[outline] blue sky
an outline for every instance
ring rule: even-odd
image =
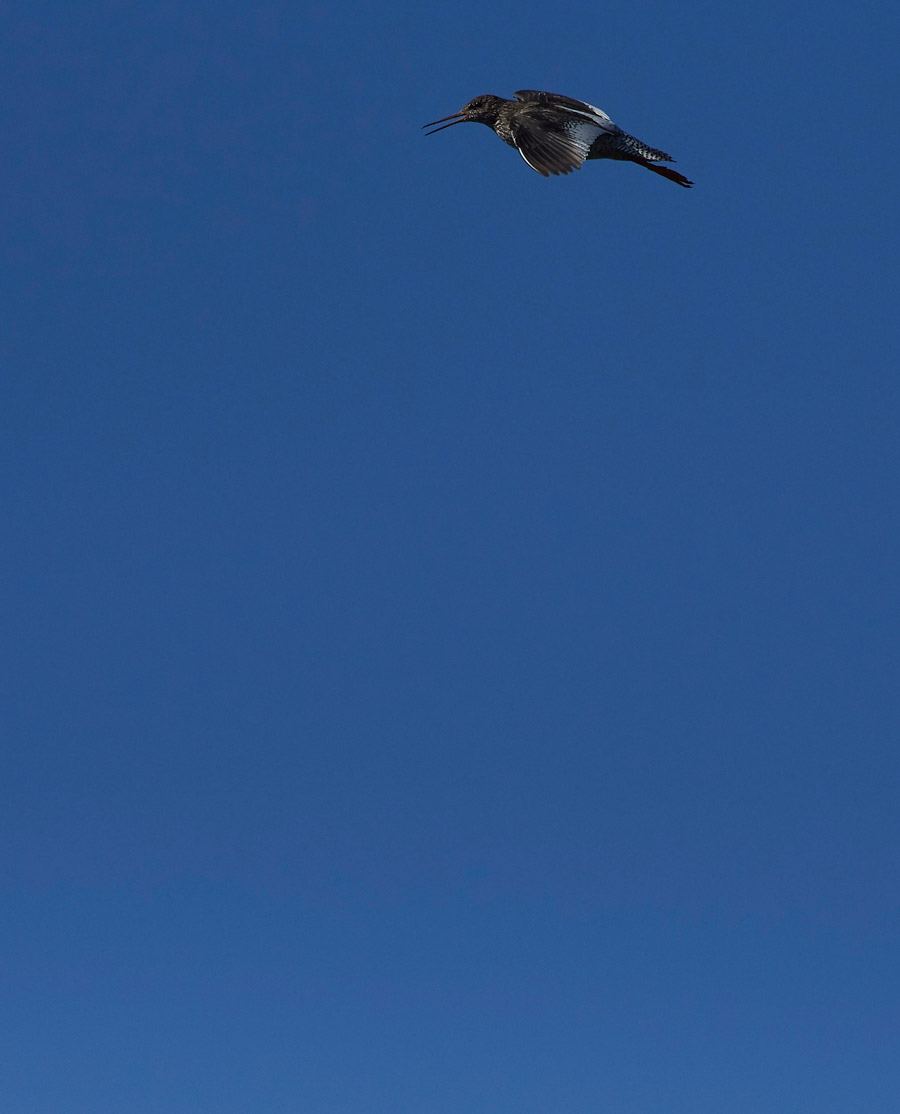
[[[895,1112],[900,1078],[898,923],[898,570],[896,13],[887,5],[533,5],[32,3],[4,15],[3,446],[4,799],[2,804],[3,1108],[11,1114],[307,1112],[311,1114]],[[644,141],[671,152],[696,187],[689,192],[632,166],[597,161],[567,178],[542,179],[485,128],[459,127],[427,139],[419,128],[479,94],[528,87],[586,98]]]

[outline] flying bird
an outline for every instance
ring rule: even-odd
[[[616,125],[605,112],[587,103],[562,95],[532,90],[522,90],[515,93],[516,101],[489,94],[479,96],[468,102],[460,111],[424,126],[435,129],[429,135],[459,123],[476,122],[487,125],[507,144],[517,149],[528,165],[541,175],[566,174],[580,168],[585,161],[604,158],[634,162],[688,189],[694,184],[677,171],[656,164],[674,161],[670,155],[648,146]]]

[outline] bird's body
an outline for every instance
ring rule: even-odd
[[[517,150],[529,166],[542,175],[567,174],[580,167],[585,161],[604,158],[634,162],[687,188],[694,184],[676,171],[655,164],[674,160],[665,152],[652,148],[622,130],[601,110],[587,103],[561,95],[531,90],[521,90],[515,94],[515,102],[488,93],[471,100],[458,113],[428,125],[442,124],[447,127],[464,122],[478,122],[489,126],[503,141]]]

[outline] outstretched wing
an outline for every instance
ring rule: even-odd
[[[615,133],[620,130],[606,113],[595,106],[564,95],[532,90],[520,90],[514,94],[517,100],[524,103],[533,103],[541,105],[556,106],[566,111],[580,115],[604,131]]]
[[[508,123],[514,144],[525,161],[536,171],[545,177],[551,174],[567,174],[581,167],[588,155],[592,142],[599,133],[595,125],[573,118],[562,123],[539,106],[535,105],[515,114]]]

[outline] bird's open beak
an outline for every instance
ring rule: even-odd
[[[466,122],[468,118],[464,113],[460,111],[449,116],[430,123],[423,126],[425,128],[434,128],[434,131],[425,133],[429,135],[459,123]],[[442,124],[442,127],[434,127],[438,124]],[[448,119],[451,123],[445,123]]]

